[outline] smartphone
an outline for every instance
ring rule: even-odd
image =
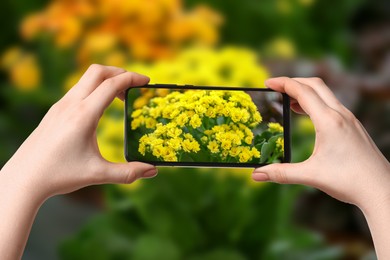
[[[140,87],[134,87],[127,90],[125,96],[125,157],[127,161],[140,161],[159,166],[219,167],[241,167],[250,168],[278,162],[290,162],[290,103],[288,95],[265,88],[251,88],[208,86],[177,85],[169,84],[151,84]]]

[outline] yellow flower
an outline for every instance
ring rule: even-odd
[[[237,157],[240,151],[241,150],[237,147],[232,147],[229,153],[229,155],[233,157]]]
[[[182,132],[183,131],[179,128],[176,128],[176,124],[170,123],[172,125],[168,127],[167,126],[167,130],[166,134],[169,138],[170,137],[174,138],[179,136]],[[170,124],[166,125],[168,126]]]
[[[271,56],[287,59],[291,59],[295,57],[296,55],[296,51],[295,46],[291,40],[287,38],[276,38],[270,42],[266,48],[266,51],[270,57]]]
[[[230,111],[230,117],[232,118],[233,122],[237,123],[238,122],[241,120],[242,116],[241,109],[236,108],[232,108]]]
[[[141,114],[142,116],[143,110],[142,109],[138,109],[134,111],[133,111],[131,115],[132,118],[136,118],[140,116]]]
[[[146,149],[146,148],[144,143],[140,143],[138,151],[143,155],[145,155]]]
[[[180,150],[182,145],[181,146],[182,140],[182,139],[177,137],[175,138],[170,139],[166,142],[167,144],[167,145],[176,151]]]
[[[39,85],[41,81],[41,71],[39,66],[35,55],[28,53],[24,51],[18,47],[12,47],[5,52],[1,58],[1,67],[5,69],[9,74],[10,80],[15,87],[19,89],[24,91],[28,91],[35,90]]]
[[[182,127],[189,121],[189,117],[186,115],[188,114],[182,113],[176,118],[175,122],[178,126]]]
[[[239,150],[241,150],[239,154],[239,162],[244,163],[244,162],[248,162],[252,157],[252,154],[248,147],[240,147],[241,149]]]
[[[202,124],[202,122],[199,116],[197,115],[199,114],[195,114],[191,119],[190,121],[190,125],[194,128],[197,128],[201,126]]]
[[[221,148],[224,150],[228,150],[230,149],[232,145],[230,140],[222,140],[221,143]]]
[[[141,108],[147,104],[149,100],[143,96],[142,96],[138,98],[137,98],[133,104],[133,107],[136,109]]]
[[[9,70],[11,81],[15,86],[17,88],[21,90],[30,91],[36,89],[39,85],[41,81],[41,71],[35,56],[32,54],[27,54],[22,56],[19,60],[14,63]]]
[[[251,152],[252,152],[252,156],[256,158],[260,158],[261,155],[259,151],[254,147],[252,147]]]
[[[279,137],[276,141],[276,147],[282,152],[284,152],[284,139],[281,137]]]
[[[282,133],[284,131],[282,126],[278,123],[276,123],[270,122],[269,124],[268,122],[268,127],[270,132],[273,133]]]
[[[213,141],[209,142],[209,143],[207,147],[210,151],[212,153],[218,153],[219,151],[219,147],[217,142],[216,141]]]
[[[245,141],[244,139],[245,143],[249,144],[253,143],[252,142],[253,137],[251,136],[247,136],[246,138],[245,136]]]
[[[196,141],[190,141],[189,139],[185,139],[182,144],[183,150],[186,152],[198,152],[200,149],[199,143]]]
[[[177,158],[175,150],[169,147],[166,147],[165,152],[165,154],[163,154],[163,160],[169,162],[174,162],[178,161],[178,158]]]
[[[157,122],[155,119],[151,118],[146,118],[145,121],[145,127],[149,129],[151,129],[155,127]]]
[[[158,158],[162,157],[162,155],[166,153],[166,148],[164,146],[160,145],[157,145],[153,147],[152,152],[153,155]],[[141,142],[140,147],[142,144]]]
[[[143,125],[145,120],[144,116],[139,116],[141,117],[135,118],[133,119],[131,123],[131,129],[134,130]]]

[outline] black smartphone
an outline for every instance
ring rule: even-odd
[[[248,88],[232,87],[179,85],[163,84],[151,84],[140,87],[129,88],[126,92],[125,99],[125,156],[127,161],[139,161],[161,166],[221,167],[258,167],[262,165],[278,162],[290,162],[290,103],[288,95],[265,88]]]

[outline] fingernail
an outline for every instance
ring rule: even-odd
[[[157,168],[153,168],[153,169],[147,171],[142,174],[142,178],[151,178],[157,175],[158,171]]]
[[[257,181],[269,181],[269,176],[267,174],[260,172],[255,172],[252,174],[252,178]]]

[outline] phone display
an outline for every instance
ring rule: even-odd
[[[125,103],[125,156],[127,161],[138,161],[150,163],[155,165],[225,167],[256,167],[266,164],[290,161],[290,140],[289,125],[290,113],[288,95],[264,88],[250,88],[183,86],[158,84],[127,89]]]

